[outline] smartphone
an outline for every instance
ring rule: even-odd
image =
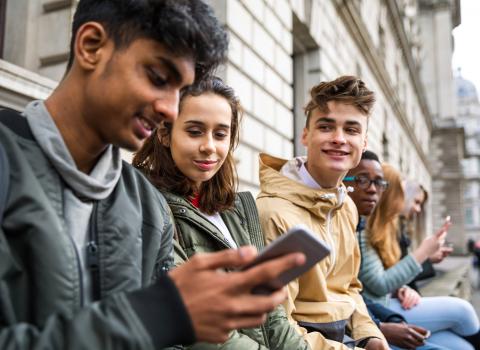
[[[255,259],[254,261],[242,268],[242,270],[245,270],[269,260],[277,258],[284,255],[297,252],[305,254],[306,260],[304,264],[284,272],[275,279],[261,285],[256,286],[252,291],[253,294],[269,294],[279,289],[311,268],[318,262],[330,254],[330,249],[327,244],[318,238],[310,229],[303,225],[296,225],[283,235],[264,248]]]
[[[451,222],[451,218],[450,215],[447,215],[445,218],[444,223],[446,224]]]

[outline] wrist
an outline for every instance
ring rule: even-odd
[[[429,258],[429,255],[427,251],[421,246],[417,248],[412,254],[417,263],[422,264]]]

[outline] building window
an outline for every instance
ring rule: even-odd
[[[315,40],[311,35],[308,27],[293,13],[293,73],[294,80],[293,84],[294,98],[294,106],[293,110],[294,114],[294,156],[306,155],[306,150],[301,141],[301,137],[302,131],[305,125],[306,118],[303,109],[310,97],[309,92],[311,88],[322,80],[322,71],[320,65],[320,49]]]
[[[470,226],[474,224],[473,211],[473,209],[471,208],[466,208],[465,211],[465,224]]]
[[[386,54],[386,43],[385,32],[381,24],[379,22],[378,29],[379,41],[378,46],[380,57],[383,62],[385,62]]]
[[[389,143],[385,130],[382,134],[382,155],[383,161],[388,162],[389,160]]]

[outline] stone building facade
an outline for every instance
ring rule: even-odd
[[[420,72],[434,126],[431,141],[429,157],[431,163],[432,177],[432,187],[430,205],[433,227],[438,228],[443,222],[447,215],[451,217],[453,224],[449,231],[449,241],[455,244],[457,252],[465,252],[466,244],[463,199],[464,188],[465,184],[462,165],[462,161],[465,155],[465,140],[464,129],[456,123],[457,113],[457,104],[454,80],[451,63],[454,44],[452,34],[452,30],[460,24],[460,0],[421,0],[419,4],[419,20],[423,62],[420,66]]]
[[[320,81],[346,74],[358,75],[376,92],[378,102],[369,125],[369,148],[401,170],[407,177],[417,179],[431,192],[433,172],[431,158],[431,145],[435,132],[436,109],[432,108],[431,86],[441,90],[436,96],[441,103],[449,101],[449,92],[441,87],[438,71],[425,73],[433,58],[429,48],[428,35],[438,35],[438,41],[449,40],[459,8],[459,1],[451,0],[210,0],[218,16],[228,29],[231,41],[227,65],[218,72],[236,90],[245,110],[241,143],[237,151],[238,169],[242,189],[258,192],[258,152],[265,152],[287,158],[304,153],[299,137],[305,121],[302,109],[307,99],[309,88]],[[3,0],[3,59],[0,63],[0,104],[20,108],[26,100],[46,96],[63,74],[68,53],[69,29],[76,1],[68,0]],[[434,3],[442,4],[441,16],[451,19],[448,27],[435,27],[436,32],[425,36],[422,31],[430,31],[431,17],[436,18],[438,9]],[[451,59],[451,52],[439,64],[444,68]],[[431,220],[427,220],[427,227],[431,227]],[[424,77],[432,78],[425,83]]]
[[[480,104],[477,91],[473,83],[458,75],[455,80],[456,84],[456,91],[458,102],[458,107],[457,124],[465,129],[466,147],[466,157],[462,163],[465,182],[464,199],[465,232],[468,239],[472,239],[476,241],[480,239]]]

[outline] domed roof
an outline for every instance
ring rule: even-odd
[[[460,75],[455,78],[456,93],[459,100],[467,101],[478,102],[478,97],[477,90],[474,84],[470,81],[466,79],[465,79]]]

